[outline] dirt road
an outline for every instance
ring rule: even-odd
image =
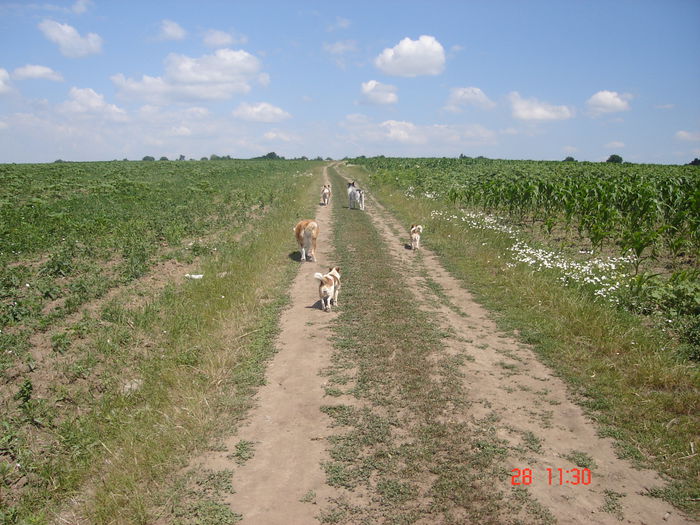
[[[430,231],[424,232],[423,248],[418,252],[407,249],[407,225],[401,225],[369,195],[366,209],[396,267],[402,285],[410,289],[416,304],[449,334],[442,343],[444,355],[461,357],[459,375],[470,400],[466,409],[445,411],[445,418],[469,425],[488,425],[498,438],[508,443],[508,453],[502,461],[501,472],[510,473],[492,481],[495,488],[515,497],[514,484],[525,490],[543,517],[540,522],[614,524],[692,523],[665,502],[642,494],[663,483],[654,472],[633,469],[629,463],[617,458],[611,440],[597,437],[595,426],[569,398],[565,385],[539,362],[531,349],[499,330],[487,311],[443,268],[435,255],[428,250]],[[312,274],[336,263],[331,243],[334,225],[330,207],[319,206],[316,218],[321,229],[316,263],[301,263],[291,293],[291,304],[282,317],[277,353],[267,369],[267,384],[260,389],[250,419],[218,450],[198,459],[197,464],[214,471],[233,470],[233,490],[225,502],[248,524],[316,524],[331,501],[343,495],[358,506],[376,504],[377,498],[365,490],[350,491],[328,485],[322,464],[328,460],[328,438],[337,432],[321,408],[337,399],[327,395],[327,377],[321,373],[330,363],[332,352],[332,322],[337,313],[326,314],[318,308],[318,291]],[[242,443],[251,445],[251,458],[243,462],[233,453]],[[424,515],[417,523],[456,523]],[[346,516],[342,523],[362,523]],[[346,204],[336,212],[351,213]],[[329,171],[324,171],[324,185],[329,179]],[[333,199],[346,199],[336,191]],[[427,488],[423,494],[427,501],[431,492]],[[345,394],[342,403],[351,402]],[[336,167],[342,176],[343,165]]]

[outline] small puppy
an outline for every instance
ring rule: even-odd
[[[341,285],[340,278],[340,267],[335,267],[329,268],[329,272],[324,275],[319,272],[314,273],[314,277],[319,280],[319,294],[321,302],[321,307],[324,311],[331,312],[331,303],[337,306],[338,304],[338,296]]]
[[[418,250],[420,247],[420,237],[422,233],[423,229],[422,225],[412,224],[410,229],[411,241],[411,246],[412,250]]]
[[[301,252],[301,261],[306,261],[307,255],[310,261],[316,261],[315,256],[316,244],[319,231],[319,227],[315,220],[303,220],[298,223],[293,230]]]
[[[324,185],[322,189],[321,195],[321,199],[322,205],[328,206],[330,202],[331,194],[332,194],[330,185]]]
[[[365,209],[365,194],[364,190],[359,189],[357,190],[356,191],[356,195],[357,193],[356,199],[359,206],[360,210],[364,211]]]

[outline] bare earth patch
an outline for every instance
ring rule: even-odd
[[[233,493],[224,500],[236,514],[242,515],[241,523],[270,524],[314,523],[321,503],[333,496],[334,490],[326,484],[321,463],[327,459],[325,444],[330,420],[319,408],[329,402],[325,395],[325,381],[319,374],[329,363],[331,351],[329,324],[336,314],[323,312],[319,307],[318,283],[313,276],[315,272],[324,271],[334,263],[329,242],[332,237],[330,207],[320,206],[316,218],[320,228],[316,262],[301,263],[291,290],[292,305],[282,313],[277,344],[278,352],[267,367],[266,384],[258,390],[255,400],[256,405],[246,423],[223,442],[219,450],[208,452],[194,461],[193,466],[216,472],[233,471]],[[339,302],[343,300],[341,291]]]

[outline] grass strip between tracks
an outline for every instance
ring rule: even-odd
[[[465,411],[470,401],[461,385],[459,368],[461,356],[448,356],[443,351],[442,339],[447,336],[416,303],[366,212],[346,209],[344,182],[330,169],[334,188],[335,247],[343,278],[339,314],[334,326],[335,351],[328,374],[337,402],[323,408],[339,430],[331,439],[330,460],[325,466],[329,484],[363,495],[359,503],[350,496],[338,498],[321,516],[324,523],[412,523],[422,518],[442,523],[508,523],[525,512],[529,523],[544,523],[549,519],[522,493],[507,498],[504,470],[501,461],[507,455],[507,444],[495,436],[495,428],[487,421],[467,421],[455,416]]]

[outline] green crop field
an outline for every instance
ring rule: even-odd
[[[325,465],[328,487],[365,486],[385,516],[448,516],[461,506],[483,518],[524,506],[503,493],[484,506],[494,480],[507,478],[503,463],[508,444],[495,439],[484,449],[495,420],[484,418],[483,436],[440,419],[442,398],[465,396],[451,408],[466,418],[471,401],[460,372],[471,360],[442,354],[449,333],[411,299],[410,286],[382,289],[386,281],[403,275],[374,226],[381,205],[403,225],[418,221],[426,227],[422,243],[498,322],[499,329],[532,347],[542,361],[567,384],[569,394],[594,421],[600,436],[614,438],[618,457],[661,473],[669,484],[649,493],[697,515],[697,414],[700,341],[700,171],[697,167],[462,159],[374,157],[330,164],[316,161],[250,160],[115,162],[0,165],[0,449],[0,525],[56,523],[234,523],[241,515],[208,493],[207,482],[231,491],[231,472],[202,483],[179,476],[191,460],[245,421],[276,346],[281,311],[295,300],[287,294],[300,266],[291,227],[299,220],[316,216],[322,179],[333,182],[332,237],[322,228],[320,242],[345,269],[338,321],[321,338],[362,369],[360,386],[350,388],[351,364],[335,361],[325,395],[341,396],[341,386],[366,406],[360,411],[323,408],[331,418],[353,429],[344,436],[328,429],[332,462]],[[371,199],[365,214],[345,209],[344,178],[356,177]],[[363,513],[335,502],[335,508],[318,508],[326,523],[343,514],[351,522]],[[491,480],[483,493],[463,479],[465,464],[473,476]],[[423,265],[423,253],[405,251],[399,225],[393,231],[400,252]],[[440,302],[448,296],[426,273],[424,288]],[[431,495],[439,505],[425,506],[422,484],[437,475]],[[413,482],[403,481],[392,469],[402,456]],[[254,457],[254,442],[241,441],[238,456]],[[458,336],[477,351],[486,350],[469,332]],[[512,373],[525,365],[500,362],[504,375]],[[530,512],[549,523],[549,514],[533,503]],[[539,438],[530,433],[528,452],[539,452]],[[429,368],[438,355],[441,374]],[[316,501],[309,492],[301,501]]]
[[[0,523],[15,523],[20,516],[42,521],[53,500],[60,500],[90,475],[94,459],[113,447],[132,416],[143,429],[144,412],[158,404],[156,390],[172,388],[168,383],[148,385],[168,367],[195,366],[215,344],[209,341],[195,342],[201,330],[232,307],[237,310],[235,329],[255,328],[247,315],[261,315],[255,289],[259,282],[249,275],[263,273],[252,258],[258,250],[274,250],[287,262],[288,247],[278,239],[291,240],[288,227],[304,213],[299,196],[308,190],[315,162],[226,161],[196,162],[125,162],[0,165],[0,381],[4,384],[0,396]],[[215,305],[197,289],[217,286]],[[206,283],[187,282],[183,275],[205,273]],[[256,234],[255,228],[278,232],[279,239]],[[151,398],[130,394],[149,389]]]
[[[375,158],[352,159],[369,170],[373,183],[394,188],[412,197],[454,203],[460,215],[435,216],[439,219],[494,225],[523,232],[535,241],[535,245],[521,242],[516,232],[512,234],[514,260],[543,269],[560,270],[565,283],[582,285],[598,296],[659,321],[673,325],[676,333],[685,343],[684,354],[700,360],[700,170],[694,166],[673,166],[572,162],[514,161],[462,158]],[[567,251],[576,254],[573,258],[562,257]],[[543,245],[555,251],[542,250]]]

